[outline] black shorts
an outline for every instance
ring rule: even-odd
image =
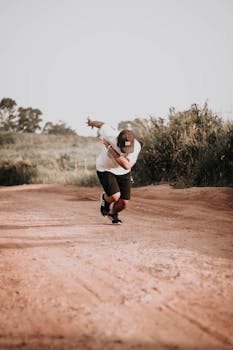
[[[106,171],[103,172],[97,171],[97,175],[101,184],[102,184],[104,190],[108,196],[110,196],[118,192],[122,193],[120,198],[127,200],[131,199],[130,198],[131,190],[131,174],[130,172],[124,175],[116,175],[110,172]]]

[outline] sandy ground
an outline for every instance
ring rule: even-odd
[[[69,186],[47,185],[27,185],[0,189],[0,349],[48,350],[114,349],[218,350],[233,349],[233,188],[195,188],[175,190],[167,185],[150,186],[133,190],[132,200],[129,207],[121,216],[124,223],[120,226],[115,226],[99,214],[99,202],[100,188],[80,188]]]

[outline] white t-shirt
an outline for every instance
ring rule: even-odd
[[[99,130],[99,136],[107,140],[118,153],[122,155],[126,158],[135,163],[137,159],[139,153],[141,149],[140,143],[135,139],[134,142],[134,149],[133,153],[126,154],[126,153],[122,154],[120,149],[117,145],[117,139],[119,132],[110,125],[104,123]],[[96,161],[96,169],[101,172],[108,171],[116,175],[122,175],[126,174],[130,172],[130,170],[127,170],[120,166],[107,150],[104,144]]]

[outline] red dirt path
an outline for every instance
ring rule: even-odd
[[[233,349],[233,188],[195,188],[175,190],[167,185],[151,186],[135,189],[129,207],[121,216],[124,225],[115,226],[99,214],[99,202],[100,188],[83,188],[55,185],[28,185],[15,187],[0,187],[0,349],[45,350],[49,349],[80,350],[130,349],[167,350],[223,350]]]

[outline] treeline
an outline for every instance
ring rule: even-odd
[[[233,122],[227,122],[211,111],[207,104],[202,107],[194,104],[186,111],[178,112],[172,107],[167,118],[134,119],[133,121],[123,121],[118,124],[118,129],[132,128],[142,145],[142,149],[137,162],[133,169],[133,175],[136,186],[146,185],[167,182],[177,187],[198,186],[233,186]],[[18,174],[21,168],[23,174],[31,173],[28,179],[24,174],[19,183],[38,181],[55,181],[60,171],[63,177],[65,172],[75,178],[77,166],[85,160],[76,158],[81,154],[85,154],[85,158],[88,163],[93,165],[90,176],[92,183],[95,173],[94,166],[94,155],[98,150],[95,138],[88,139],[84,147],[83,144],[85,137],[81,138],[77,136],[76,132],[70,128],[63,122],[55,124],[48,122],[42,129],[40,125],[42,121],[41,111],[37,109],[17,107],[15,101],[5,97],[0,103],[0,185],[8,181],[11,176],[9,172],[13,170]],[[62,151],[69,140],[61,142],[61,137],[56,140],[62,144],[54,145],[55,139],[47,138],[46,150],[52,147],[49,142],[54,144],[46,159],[42,158],[45,154],[42,145],[38,148],[35,142],[42,142],[47,135],[37,135],[42,134],[67,135],[74,136],[69,147]],[[16,159],[19,155],[18,145],[20,135],[26,141],[29,137],[26,133],[34,134],[31,147],[20,145],[23,150],[20,161]],[[45,169],[50,169],[45,178],[44,179]],[[60,158],[64,166],[60,169]],[[85,148],[85,153],[81,152],[82,147]],[[55,156],[51,159],[51,151]],[[39,175],[35,176],[35,168]],[[50,172],[55,174],[52,179]],[[91,162],[87,159],[91,157]],[[16,183],[15,179],[12,184]]]
[[[59,134],[76,135],[76,132],[65,123],[61,121],[58,123],[47,122],[42,129],[40,124],[43,122],[42,113],[39,109],[30,107],[25,108],[23,107],[18,107],[16,101],[10,98],[3,98],[0,102],[0,132],[6,132],[29,133],[33,133],[40,132],[44,134]]]
[[[178,187],[197,186],[233,186],[233,123],[224,121],[210,110],[206,102],[203,108],[193,104],[189,110],[181,112],[177,112],[171,107],[167,122],[162,118],[150,118],[150,120],[142,119],[144,120],[136,119],[132,122],[121,122],[121,128],[129,123],[141,142],[143,147],[136,165],[133,169],[136,185],[144,185],[164,182],[168,182]]]

